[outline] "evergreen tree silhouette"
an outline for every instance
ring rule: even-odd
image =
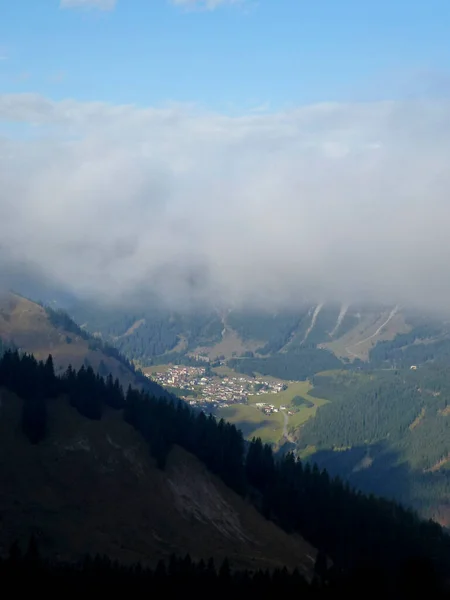
[[[45,399],[40,391],[36,391],[36,395],[24,399],[22,413],[22,430],[32,444],[37,444],[46,437],[47,425],[47,411]]]

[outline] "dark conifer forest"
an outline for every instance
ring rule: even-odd
[[[297,570],[289,571],[285,568],[268,571],[234,570],[226,558],[221,565],[215,565],[213,559],[196,561],[188,555],[181,557],[171,556],[167,562],[160,561],[155,568],[146,568],[139,563],[125,566],[104,556],[88,556],[75,564],[41,558],[36,538],[32,537],[25,552],[16,543],[11,548],[8,556],[0,560],[0,576],[3,586],[12,586],[15,592],[29,591],[31,586],[45,591],[46,595],[69,589],[73,593],[92,591],[155,594],[172,597],[176,595],[199,594],[203,597],[226,597],[230,594],[237,594],[241,597],[255,597],[271,598],[286,594],[301,598],[357,598],[369,592],[381,597],[401,599],[414,597],[445,598],[447,594],[436,571],[430,564],[420,560],[410,560],[392,576],[375,565],[357,568],[349,575],[327,567],[319,557],[316,562],[312,582],[307,582]]]
[[[163,470],[169,451],[175,443],[196,456],[230,487],[256,505],[261,512],[288,532],[299,533],[333,563],[333,572],[344,576],[362,569],[379,569],[388,578],[395,577],[413,561],[420,561],[439,576],[448,570],[450,555],[450,539],[436,523],[423,521],[413,512],[393,502],[367,495],[352,489],[338,478],[331,478],[326,471],[304,464],[289,453],[280,458],[275,456],[270,446],[256,439],[246,445],[240,431],[234,426],[200,412],[194,412],[183,402],[175,399],[157,398],[144,391],[130,388],[125,393],[118,380],[96,374],[90,367],[81,367],[77,372],[70,367],[60,376],[55,375],[51,356],[44,362],[14,350],[6,350],[0,361],[0,386],[13,392],[23,401],[22,424],[23,432],[32,444],[41,443],[48,431],[46,406],[48,401],[67,402],[85,418],[99,420],[105,410],[122,410],[124,420],[138,430],[148,443],[149,451]],[[67,568],[46,565],[42,573]],[[70,567],[65,576],[73,576]]]

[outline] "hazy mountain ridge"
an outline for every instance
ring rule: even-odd
[[[315,305],[301,311],[275,314],[221,312],[201,314],[143,313],[125,316],[114,311],[92,310],[92,318],[82,323],[84,332],[89,329],[122,350],[121,341],[140,345],[142,356],[148,351],[146,332],[150,340],[164,342],[171,333],[169,345],[178,344],[179,351],[167,350],[150,358],[150,362],[189,361],[200,351],[214,357],[214,348],[229,349],[228,365],[244,373],[256,372],[288,379],[314,379],[316,387],[312,394],[322,395],[323,382],[316,374],[325,369],[332,369],[368,372],[364,389],[355,384],[344,389],[334,381],[323,394],[331,403],[319,410],[316,419],[308,422],[295,433],[302,454],[307,448],[315,448],[314,459],[369,490],[395,497],[448,524],[448,508],[446,467],[449,450],[446,444],[446,397],[443,389],[438,397],[421,395],[404,383],[415,376],[409,367],[446,363],[450,358],[450,327],[442,319],[422,317],[397,307],[354,306],[348,307]],[[3,305],[3,321],[0,312],[0,336],[13,341],[20,347],[44,357],[46,352],[53,352],[57,368],[66,368],[69,362],[78,367],[87,361],[97,370],[102,363],[126,384],[136,381],[136,376],[115,360],[89,347],[89,341],[52,325],[43,308],[18,296],[9,296],[9,306]],[[383,428],[376,434],[341,435],[348,431],[358,432],[363,414],[370,415],[374,403],[381,410],[384,401]],[[343,349],[365,352],[368,360],[339,358],[331,352],[333,344]],[[406,460],[409,465],[396,488],[383,480],[395,479],[397,460]],[[393,464],[384,452],[370,450],[382,441],[386,444],[385,448],[397,457]],[[345,428],[340,428],[336,437],[333,423],[339,422],[335,412],[346,413]],[[428,370],[432,382],[423,387],[430,390],[441,379]],[[234,357],[230,340],[240,344],[241,357]],[[396,369],[405,370],[405,375],[385,372]],[[366,446],[366,453],[360,456],[356,449]],[[404,427],[394,438],[391,429]],[[398,382],[388,389],[389,378]],[[417,401],[411,402],[409,394],[414,394]],[[326,451],[332,452],[323,463]],[[433,469],[426,477],[422,471]],[[67,335],[74,339],[67,344]],[[333,338],[332,343],[320,341]],[[376,413],[371,419],[380,420]],[[421,463],[415,460],[421,454]],[[383,466],[381,479],[379,466]],[[184,345],[180,350],[180,338]]]
[[[203,354],[213,361],[219,357],[227,359],[251,354],[260,358],[266,358],[278,353],[285,354],[295,353],[310,348],[326,350],[332,353],[343,363],[390,360],[389,356],[382,357],[381,351],[373,350],[381,343],[385,349],[396,347],[398,339],[404,342],[402,348],[425,341],[429,343],[450,339],[450,328],[444,320],[431,316],[427,317],[397,306],[320,304],[274,313],[253,310],[201,311],[180,313],[152,309],[137,311],[107,308],[79,302],[68,308],[68,312],[89,331],[97,333],[120,349],[125,355],[144,364],[160,361],[177,359],[181,356]]]

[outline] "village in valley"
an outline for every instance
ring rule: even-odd
[[[144,374],[161,385],[193,407],[220,419],[222,418],[240,428],[246,438],[259,437],[266,443],[280,444],[284,440],[292,440],[292,432],[315,414],[318,408],[329,401],[310,394],[314,386],[307,380],[301,381],[285,380],[257,373],[246,375],[230,368],[224,360],[218,359],[214,365],[198,356],[188,357],[197,364],[189,365],[162,364],[144,368]]]
[[[195,366],[173,365],[162,371],[152,373],[151,377],[162,386],[176,390],[178,396],[182,398],[192,406],[226,408],[234,404],[247,404],[249,396],[252,396],[253,405],[266,415],[289,409],[282,405],[276,406],[268,402],[260,401],[254,402],[256,396],[263,396],[267,394],[276,394],[286,390],[287,386],[285,383],[264,378],[252,378],[238,374],[234,375],[221,375],[205,367]]]

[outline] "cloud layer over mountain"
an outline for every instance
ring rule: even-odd
[[[0,247],[2,265],[36,264],[55,280],[82,293],[101,294],[113,298],[156,291],[163,299],[185,304],[187,297],[198,302],[252,302],[273,307],[298,302],[300,297],[345,300],[363,296],[376,300],[446,308],[450,306],[449,256],[450,190],[450,104],[447,100],[350,104],[320,104],[283,112],[232,117],[183,106],[148,108],[67,101],[57,103],[38,95],[4,95],[0,97]]]

